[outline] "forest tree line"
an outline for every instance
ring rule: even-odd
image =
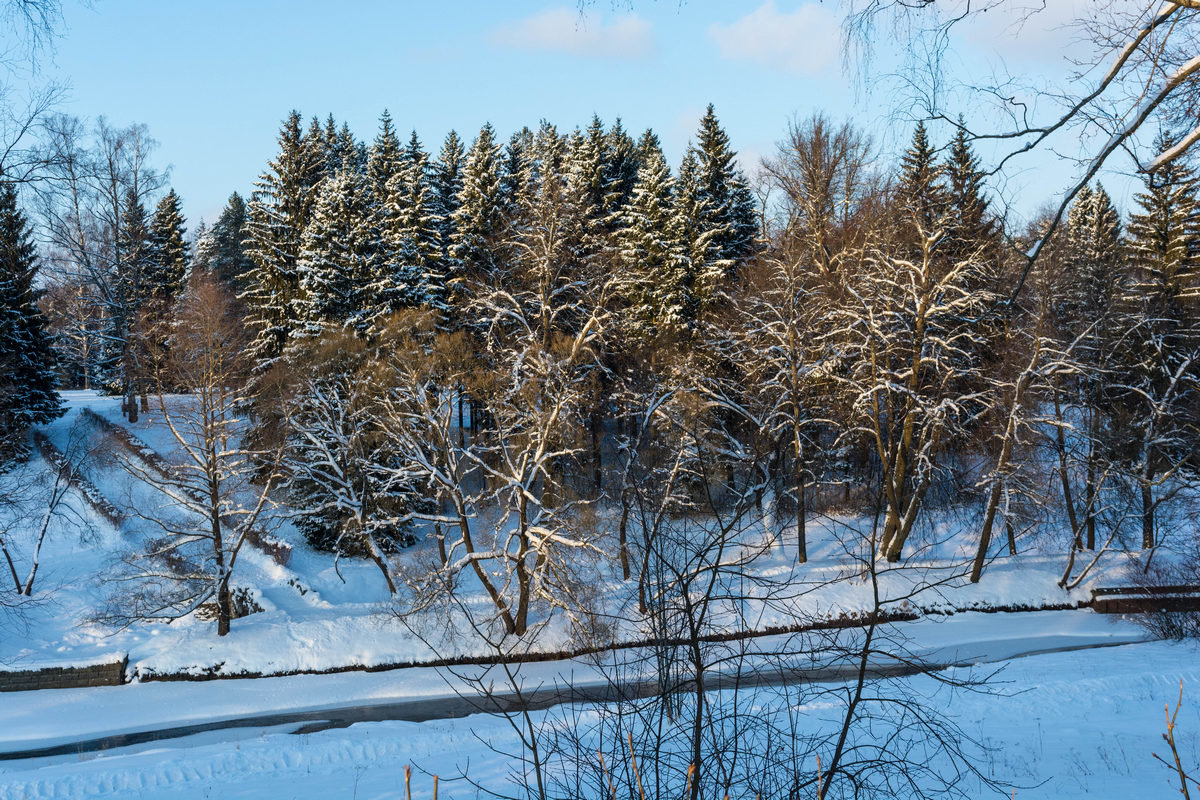
[[[452,131],[434,157],[414,133],[404,142],[386,112],[370,144],[344,126],[291,114],[249,201],[234,194],[217,222],[187,237],[178,198],[149,163],[148,133],[58,118],[50,126],[54,176],[26,195],[45,230],[43,311],[58,351],[61,384],[111,390],[133,421],[156,392],[197,388],[170,371],[187,304],[225,308],[238,333],[221,340],[241,357],[219,379],[236,395],[260,478],[279,482],[310,544],[375,560],[392,591],[399,588],[393,554],[418,536],[437,539],[438,565],[403,581],[430,603],[466,572],[484,585],[508,631],[521,633],[538,601],[556,605],[573,590],[574,553],[601,550],[627,578],[645,582],[647,539],[668,519],[700,509],[754,513],[804,561],[808,515],[835,507],[876,512],[878,555],[894,562],[922,547],[918,531],[930,505],[979,507],[976,581],[1001,530],[1011,549],[1049,524],[1071,532],[1065,585],[1079,577],[1076,555],[1121,546],[1154,551],[1196,475],[1200,368],[1200,221],[1193,175],[1181,161],[1151,170],[1126,224],[1099,184],[1079,192],[1062,224],[1045,214],[1025,230],[1008,230],[989,204],[980,168],[964,128],[939,147],[919,124],[898,167],[884,166],[864,133],[818,116],[796,122],[750,183],[710,106],[679,167],[672,171],[652,130],[637,137],[600,121],[564,134],[547,122],[502,141],[486,124],[469,147]],[[1058,227],[1031,270],[1021,246]]]

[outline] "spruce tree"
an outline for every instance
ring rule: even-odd
[[[262,374],[277,361],[296,326],[293,304],[299,300],[300,292],[297,271],[304,233],[312,214],[316,194],[313,190],[324,169],[322,154],[313,145],[313,137],[302,134],[300,113],[293,111],[285,123],[278,139],[280,152],[260,177],[249,205],[245,231],[246,251],[254,267],[243,277],[247,288],[240,297],[247,304],[247,321],[256,336],[249,349],[257,373]]]
[[[148,296],[167,304],[172,303],[182,290],[190,256],[179,198],[172,188],[160,201],[150,224],[151,267],[146,278]]]
[[[369,150],[366,165],[366,172],[373,192],[380,203],[385,201],[388,185],[401,170],[402,146],[393,125],[390,113],[385,109],[380,118],[379,131]]]
[[[210,250],[206,258],[208,267],[221,281],[238,293],[246,290],[246,277],[254,267],[254,263],[248,256],[244,239],[247,219],[247,205],[239,193],[235,192],[230,195],[220,216],[209,231],[207,238],[212,244],[204,245]],[[200,247],[198,238],[197,250]]]
[[[714,107],[710,104],[700,124],[695,150],[702,228],[712,236],[713,258],[723,263],[728,274],[733,275],[743,262],[757,250],[756,238],[758,234],[757,211],[749,184],[736,165],[736,153],[731,149],[729,139],[716,118]]]
[[[433,165],[432,182],[438,217],[438,234],[442,249],[441,258],[447,284],[448,298],[453,296],[453,286],[461,274],[461,266],[452,256],[452,243],[454,239],[455,227],[454,219],[460,205],[459,198],[462,192],[465,149],[455,130],[451,130],[444,140],[437,162]]]
[[[194,230],[191,248],[192,256],[189,267],[192,274],[212,272],[216,246],[211,229],[202,218]]]
[[[340,168],[351,168],[360,172],[365,171],[369,154],[368,148],[354,137],[347,123],[343,122],[336,139],[333,156]]]
[[[960,119],[960,125],[951,144],[948,161],[943,168],[946,180],[945,195],[947,219],[946,244],[942,246],[952,263],[976,256],[994,259],[997,229],[988,212],[988,204],[983,192],[983,176]]]
[[[30,226],[18,206],[16,189],[11,183],[0,183],[0,463],[22,451],[24,434],[30,426],[50,422],[64,412],[57,390],[56,358],[47,329],[47,323],[37,305],[39,293],[36,287],[38,263]]]
[[[456,263],[461,265],[465,280],[486,280],[491,278],[501,264],[501,239],[505,231],[505,200],[502,184],[500,150],[491,124],[485,124],[468,153],[462,172],[462,188],[458,198],[459,207],[453,214],[454,227],[451,254]]]
[[[670,229],[679,245],[681,263],[677,279],[659,288],[662,298],[657,304],[660,315],[659,323],[679,331],[693,331],[703,308],[708,305],[732,265],[730,261],[719,258],[716,240],[726,228],[710,226],[700,175],[699,160],[695,149],[689,149],[683,159],[675,185],[673,212]]]
[[[137,421],[138,409],[135,399],[138,387],[137,381],[138,343],[141,311],[150,294],[146,279],[152,269],[152,254],[148,222],[145,209],[137,192],[129,187],[124,197],[115,240],[115,257],[113,283],[113,298],[105,324],[104,343],[99,368],[102,381],[108,391],[123,396],[122,409],[132,423]]]
[[[1098,183],[1094,190],[1086,188],[1077,195],[1068,213],[1066,273],[1058,305],[1059,319],[1065,343],[1074,343],[1072,354],[1078,364],[1078,377],[1073,387],[1076,395],[1075,402],[1083,411],[1082,436],[1086,445],[1084,499],[1086,542],[1079,542],[1089,549],[1095,548],[1098,507],[1103,480],[1102,461],[1112,442],[1105,435],[1105,426],[1112,421],[1114,408],[1111,396],[1106,394],[1109,373],[1120,368],[1119,338],[1120,320],[1120,299],[1124,293],[1126,266],[1119,216],[1108,195]]]
[[[1171,335],[1172,330],[1191,324],[1195,319],[1200,281],[1200,203],[1196,181],[1191,169],[1182,160],[1176,160],[1146,174],[1144,191],[1134,195],[1139,211],[1131,215],[1128,230],[1129,256],[1135,270],[1128,299],[1141,305],[1156,335]],[[1172,140],[1164,134],[1154,144],[1159,153],[1173,145]]]
[[[523,280],[544,285],[554,281],[565,271],[578,281],[583,254],[582,249],[583,222],[577,198],[570,192],[568,142],[550,122],[543,122],[539,127],[525,161],[525,172],[520,181],[520,193],[516,196],[517,212],[513,222],[513,236],[522,245],[515,248],[510,260],[524,269]]]
[[[404,308],[422,307],[444,308],[448,293],[440,232],[442,222],[430,174],[429,158],[414,130],[403,153],[399,170],[388,185],[386,225],[381,232],[384,253],[376,279],[368,289],[374,319]]]
[[[696,145],[689,148],[681,165],[676,185],[673,227],[686,264],[686,279],[677,290],[677,299],[668,305],[678,311],[680,324],[691,329],[704,311],[714,303],[722,285],[737,275],[746,261],[757,249],[757,214],[749,185],[735,163],[735,155],[711,105],[701,121]]]
[[[673,194],[674,182],[662,151],[648,148],[643,155],[644,160],[623,215],[623,225],[619,235],[623,293],[628,303],[628,316],[635,331],[645,338],[652,338],[660,332],[674,332],[687,325],[686,299],[687,263],[674,236]]]
[[[314,188],[324,179],[332,175],[340,165],[340,159],[335,157],[334,152],[336,145],[336,124],[331,115],[327,118],[324,130],[318,118],[314,115],[310,120],[309,125],[303,136],[303,144],[310,152],[310,156],[317,166],[309,184],[310,188]]]
[[[647,128],[638,139],[636,146],[636,157],[639,165],[643,165],[655,155],[661,156],[663,152],[660,139],[656,133],[651,128]]]
[[[1179,159],[1149,172],[1145,178],[1145,190],[1134,197],[1140,211],[1131,215],[1128,231],[1128,252],[1133,271],[1122,299],[1123,311],[1120,322],[1125,362],[1114,403],[1118,418],[1118,432],[1128,443],[1130,474],[1141,495],[1142,545],[1145,549],[1157,545],[1155,497],[1159,474],[1188,459],[1197,448],[1197,415],[1188,385],[1200,379],[1200,366],[1193,362],[1200,351],[1200,322],[1196,300],[1200,299],[1200,202],[1191,169]],[[1175,143],[1164,133],[1155,142],[1156,152],[1163,152]]]
[[[605,135],[606,161],[606,178],[607,190],[604,204],[607,213],[606,228],[613,233],[622,227],[624,210],[631,200],[637,183],[641,164],[638,146],[623,128],[619,117]]]
[[[526,126],[512,134],[504,150],[501,183],[501,192],[503,215],[506,223],[510,223],[518,216],[522,197],[527,189],[526,184],[533,174],[532,169],[532,162],[534,158],[534,133]]]
[[[933,255],[938,275],[945,274],[943,270],[962,268],[961,289],[973,297],[997,292],[1003,254],[999,227],[988,211],[988,202],[984,194],[984,177],[961,120],[950,146],[948,158],[941,168],[942,184],[924,192],[925,197],[936,203],[940,187],[942,238],[937,244]],[[983,376],[994,371],[989,368],[981,368],[985,363],[997,361],[1000,344],[1005,335],[1005,327],[998,315],[986,315],[981,320],[964,319],[948,326],[964,344],[960,349],[963,366],[973,365],[976,369],[962,369],[959,374],[962,378],[976,381],[970,385],[956,382],[956,389],[963,397],[985,397],[989,392]],[[985,409],[982,400],[966,400],[973,410],[982,413]]]
[[[304,232],[296,270],[300,294],[291,306],[301,326],[293,336],[318,336],[328,327],[347,325],[361,332],[367,328],[369,312],[369,287],[377,275],[380,250],[380,238],[370,211],[371,195],[365,176],[349,164],[322,183],[312,217]]]
[[[569,176],[570,188],[582,228],[584,258],[592,258],[604,251],[612,210],[609,205],[611,191],[608,142],[602,121],[595,115],[585,132],[575,131],[570,139],[569,159],[570,163]]]
[[[1071,265],[1072,281],[1068,289],[1068,314],[1080,327],[1093,327],[1093,323],[1102,322],[1091,336],[1097,339],[1102,338],[1115,319],[1123,289],[1125,260],[1120,218],[1111,198],[1098,183],[1093,191],[1081,191],[1068,216],[1069,235],[1071,242]],[[1098,350],[1104,349],[1098,344],[1094,344]]]
[[[943,181],[943,169],[930,142],[924,122],[919,122],[915,128],[912,143],[903,156],[896,194],[899,207],[899,226],[901,243],[917,250],[921,248],[922,239],[931,235],[940,227],[947,210],[947,199]]]

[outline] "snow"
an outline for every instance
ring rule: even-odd
[[[239,727],[93,753],[0,762],[0,798],[137,796],[174,797],[396,797],[406,762],[419,766],[413,794],[429,796],[432,773],[447,779],[469,766],[470,778],[503,792],[512,761],[489,750],[516,751],[520,746],[507,719],[484,715],[425,722],[365,722],[343,729],[293,735],[299,722],[277,725],[276,715],[428,701],[434,710],[470,688],[461,678],[483,668],[458,670],[459,678],[429,667],[193,682],[144,681],[154,673],[289,673],[419,662],[448,655],[494,655],[479,638],[462,634],[429,643],[417,634],[439,633],[440,619],[415,619],[408,628],[394,616],[382,578],[373,564],[312,551],[289,522],[287,507],[276,508],[273,533],[294,548],[286,567],[257,550],[244,550],[234,583],[251,588],[264,611],[234,621],[230,636],[218,638],[213,623],[190,618],[117,630],[93,621],[118,589],[101,581],[120,554],[154,533],[153,516],[177,513],[161,494],[101,456],[86,467],[90,480],[126,517],[118,530],[72,493],[43,550],[36,603],[3,620],[0,660],[6,670],[110,662],[128,655],[133,684],[115,687],[1,694],[0,753],[74,743],[102,737],[239,720]],[[1001,541],[979,585],[952,576],[971,556],[978,519],[968,511],[952,510],[932,517],[910,540],[917,553],[898,568],[880,562],[879,585],[894,609],[920,612],[920,619],[881,626],[881,636],[903,641],[907,650],[958,675],[975,663],[1002,668],[993,684],[1001,694],[939,694],[929,677],[890,679],[920,694],[993,749],[988,770],[1020,785],[1017,797],[1138,796],[1158,780],[1168,792],[1171,775],[1147,755],[1159,746],[1163,703],[1173,701],[1182,677],[1186,698],[1179,726],[1185,761],[1200,765],[1195,706],[1186,703],[1200,683],[1190,646],[1145,641],[1144,630],[1130,622],[1082,610],[979,614],[1000,607],[1070,606],[1087,600],[1092,585],[1120,580],[1129,558],[1114,551],[1082,586],[1068,593],[1058,587],[1065,551],[1062,532],[1043,532],[1036,541],[1019,540],[1020,555],[1009,558]],[[809,528],[809,564],[794,565],[789,529],[754,568],[765,582],[751,587],[735,607],[714,605],[712,628],[784,626],[862,612],[872,607],[872,588],[846,553],[845,540],[859,522],[851,517],[812,517]],[[168,462],[179,457],[171,436],[154,410],[133,426],[121,420],[116,399],[68,392],[69,414],[43,429],[58,447],[65,448],[82,407],[128,429],[135,439]],[[523,665],[518,674],[526,689],[563,683],[601,687],[607,680],[591,658]],[[603,575],[595,591],[616,623],[617,639],[633,639],[642,633],[627,585]],[[535,649],[553,650],[576,645],[560,618],[540,632]],[[787,643],[784,637],[768,637],[748,643],[743,651],[752,667]],[[534,718],[549,724],[569,713],[586,723],[602,706],[538,711]],[[32,484],[45,478],[46,464],[33,458],[16,477]],[[439,797],[475,797],[474,786],[442,781]],[[810,727],[828,722],[825,709],[812,706],[802,717]],[[486,606],[476,587],[463,586],[464,602]],[[419,553],[420,546],[397,556],[401,563]]]
[[[448,686],[437,668],[410,668],[383,672],[363,672],[195,682],[149,682],[118,687],[48,690],[18,693],[4,697],[5,725],[0,728],[0,753],[41,748],[68,742],[132,732],[289,712],[321,711],[418,699],[450,699],[465,689],[460,685]],[[882,634],[903,634],[912,653],[936,664],[990,663],[1020,655],[1060,649],[1125,644],[1144,640],[1147,634],[1133,623],[1084,611],[1017,614],[970,613],[883,626]],[[525,689],[570,683],[579,686],[604,686],[608,680],[591,659],[525,664],[520,670]],[[758,644],[761,652],[773,652],[784,639],[767,637]],[[455,669],[458,674],[482,672],[482,668]]]
[[[414,765],[413,796],[430,797],[433,774],[440,775],[439,798],[476,797],[476,788],[454,778],[462,769],[486,788],[503,792],[512,760],[496,752],[520,750],[513,729],[502,716],[478,715],[453,720],[363,723],[342,729],[293,736],[278,726],[216,733],[96,753],[0,763],[0,799],[101,797],[244,798],[402,797],[404,764]],[[901,678],[908,689],[928,698],[939,711],[952,713],[963,730],[991,748],[984,773],[1018,784],[1016,796],[1026,800],[1079,796],[1113,798],[1171,796],[1173,775],[1149,755],[1162,750],[1163,705],[1174,704],[1182,679],[1185,703],[1179,717],[1177,735],[1185,764],[1200,764],[1199,670],[1193,645],[1157,642],[1044,655],[1007,662],[996,683],[997,693],[938,693],[930,677]],[[211,684],[164,684],[89,691],[93,696],[146,691],[159,709],[191,706],[214,695],[197,696],[218,686],[247,699],[253,695],[234,686],[239,683],[290,687],[338,684],[347,691],[349,682],[391,681],[390,675],[287,678]],[[99,708],[84,704],[70,710],[80,696],[65,691],[29,693],[35,700],[44,694],[64,697],[42,710],[84,724]],[[533,714],[536,723],[554,722],[567,714],[585,725],[596,710],[559,708]],[[27,731],[38,713],[33,701],[29,701],[16,726]],[[819,724],[821,708],[799,708],[807,725]],[[388,694],[381,686],[373,700]]]
[[[71,500],[95,535],[84,542],[76,525],[64,522],[48,542],[43,558],[44,604],[25,610],[23,625],[12,626],[0,643],[0,663],[6,669],[101,663],[128,654],[132,677],[169,673],[276,674],[421,662],[448,655],[485,656],[494,652],[473,636],[458,636],[446,651],[446,642],[427,642],[394,617],[384,582],[376,567],[363,560],[334,558],[312,550],[289,522],[287,507],[276,508],[273,533],[294,548],[287,567],[249,546],[242,551],[233,583],[251,588],[263,611],[234,621],[230,636],[217,638],[214,624],[189,617],[170,623],[136,624],[119,631],[91,621],[121,588],[101,581],[121,553],[160,533],[149,517],[180,514],[159,491],[137,480],[110,459],[99,458],[85,470],[100,492],[128,515],[119,531],[86,509],[78,497]],[[792,587],[786,595],[773,588],[753,587],[736,612],[755,627],[786,626],[864,612],[872,606],[871,584],[856,577],[859,566],[846,560],[843,538],[858,522],[851,517],[813,517],[809,533],[809,564],[795,566],[787,528],[781,532],[781,545],[755,564],[760,577]],[[1114,552],[1091,579],[1069,594],[1057,587],[1065,550],[1053,536],[1043,536],[1041,545],[1023,545],[1019,558],[1006,557],[1003,542],[996,542],[996,558],[978,585],[957,578],[895,606],[935,614],[974,608],[1064,606],[1086,601],[1095,582],[1116,579],[1125,557]],[[972,556],[974,518],[954,511],[913,534],[912,545],[923,549],[897,569],[880,564],[883,595],[903,599],[925,583],[940,582]],[[68,414],[44,429],[57,446],[64,449],[81,408],[86,408],[116,424],[124,424],[132,435],[168,461],[180,458],[171,435],[153,408],[132,426],[121,419],[118,400],[88,392],[67,392]],[[617,640],[637,639],[641,632],[629,586],[612,576],[595,587],[616,627]],[[556,650],[575,647],[561,617],[540,633],[535,649]],[[445,622],[436,619],[412,620],[416,631],[439,633]],[[723,615],[713,611],[716,631],[741,623],[728,608]],[[420,555],[420,547],[399,554],[401,565]],[[487,608],[482,594],[469,600]]]

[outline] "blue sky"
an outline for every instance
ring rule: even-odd
[[[387,107],[402,132],[414,128],[431,151],[452,127],[469,142],[485,120],[503,135],[546,117],[564,130],[587,124],[594,112],[608,123],[618,115],[634,134],[651,125],[659,134],[672,161],[677,163],[706,104],[712,102],[747,167],[772,150],[790,117],[822,110],[835,119],[850,117],[872,133],[886,155],[904,146],[911,129],[901,96],[883,80],[859,85],[843,74],[836,4],[780,0],[739,4],[714,0],[643,0],[630,4],[597,0],[582,17],[573,2],[366,2],[336,4],[323,0],[208,0],[204,1],[98,0],[89,7],[67,1],[67,30],[42,76],[64,79],[71,88],[63,110],[86,117],[103,114],[116,125],[143,121],[160,144],[155,163],[170,168],[191,227],[201,218],[213,221],[231,190],[249,194],[254,179],[274,152],[279,125],[290,109],[346,121],[361,139],[372,139],[380,112]],[[990,47],[1010,63],[1044,76],[1061,73],[1061,53],[1038,37],[1054,33],[1052,18],[1044,31],[1022,30],[1019,35],[993,26],[967,32],[959,72],[995,66]],[[1047,194],[1064,182],[1042,163],[1036,169]],[[889,57],[885,39],[879,70],[886,70]],[[1005,190],[1029,183],[1027,171]],[[1060,0],[1068,6],[1087,0]]]

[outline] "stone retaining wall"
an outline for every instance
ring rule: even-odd
[[[33,431],[33,440],[43,458],[56,469],[67,471],[69,483],[82,495],[87,503],[100,515],[116,528],[120,528],[125,518],[74,465],[70,464],[65,455],[40,431]]]
[[[131,455],[166,481],[171,481],[173,468],[170,463],[124,426],[115,424],[85,407],[80,412],[81,417],[114,440]],[[292,548],[290,544],[274,537],[260,528],[252,528],[247,531],[246,540],[254,547],[263,552],[278,564],[286,567],[290,564]],[[184,487],[182,487],[192,498],[201,504],[206,504],[208,499]]]
[[[6,692],[48,689],[75,688],[124,685],[127,659],[121,661],[84,667],[55,667],[36,670],[9,672],[0,672],[0,692]]]

